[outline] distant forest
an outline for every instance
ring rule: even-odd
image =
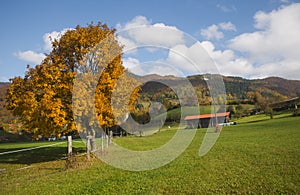
[[[289,80],[277,77],[270,77],[263,79],[254,79],[252,80],[239,77],[226,76],[222,76],[226,91],[226,104],[229,105],[252,104],[256,104],[259,98],[269,102],[269,104],[275,102],[284,100],[300,96],[300,81],[296,80]],[[136,111],[143,115],[148,111],[146,102],[153,101],[162,102],[167,110],[171,110],[180,107],[179,102],[175,93],[167,86],[155,81],[163,81],[163,83],[169,83],[175,85],[180,85],[183,79],[178,77],[170,76],[148,75],[143,77],[132,75],[137,79],[145,83],[140,92],[141,95],[136,104]],[[211,101],[209,90],[204,79],[204,75],[195,75],[187,77],[197,91],[198,100],[200,105],[209,105]],[[0,83],[0,126],[5,123],[11,123],[15,119],[10,112],[5,107],[5,97],[6,91],[9,87],[9,83]],[[189,94],[185,94],[185,98],[189,98]]]
[[[296,80],[289,80],[277,77],[271,77],[263,79],[254,79],[252,80],[239,77],[225,76],[217,75],[222,77],[223,79],[226,91],[226,105],[251,104],[255,104],[258,98],[263,99],[271,103],[288,99],[300,96],[300,81]],[[163,101],[168,110],[172,109],[171,102],[173,102],[176,97],[175,93],[168,87],[164,85],[159,82],[155,82],[152,80],[160,81],[164,81],[161,83],[170,83],[174,85],[180,85],[183,79],[171,76],[146,75],[148,76],[137,78],[143,81],[152,81],[150,82],[146,82],[142,88],[141,93],[141,100],[149,100],[162,102]],[[207,105],[211,103],[209,91],[205,80],[204,79],[204,75],[196,75],[187,77],[197,91],[198,100],[201,105]],[[173,105],[175,107],[179,105]]]

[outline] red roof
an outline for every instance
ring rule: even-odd
[[[188,120],[203,119],[207,118],[222,117],[229,117],[230,113],[231,112],[224,112],[224,113],[208,114],[194,115],[190,116],[186,116],[184,120]]]

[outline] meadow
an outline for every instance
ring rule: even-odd
[[[238,121],[238,125],[224,127],[217,142],[211,150],[203,157],[199,157],[199,148],[205,133],[205,129],[199,129],[195,137],[187,150],[172,162],[157,169],[140,172],[125,171],[110,166],[95,158],[90,161],[86,161],[84,156],[75,157],[76,168],[66,169],[66,142],[59,141],[53,142],[11,143],[0,144],[0,153],[27,148],[43,146],[53,144],[49,147],[42,147],[34,150],[0,155],[0,182],[1,194],[217,194],[300,194],[300,143],[300,117],[290,117],[286,115],[271,120],[263,116],[252,116],[255,118],[245,118]],[[174,135],[176,129],[165,129],[158,133],[147,137],[135,137],[131,136],[113,139],[116,143],[128,148],[138,150],[149,150],[160,146],[167,142]],[[75,153],[84,154],[84,144],[80,139],[73,142]]]

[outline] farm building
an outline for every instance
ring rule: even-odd
[[[275,111],[280,111],[290,109],[297,109],[300,104],[300,97],[297,97],[290,99],[278,102],[277,102],[270,104],[270,107]]]
[[[218,124],[221,123],[225,123],[229,122],[230,114],[230,112],[225,112],[223,113],[210,114],[206,114],[187,116],[186,115],[185,120],[187,123],[188,128],[206,128],[214,126],[216,126],[216,120]]]

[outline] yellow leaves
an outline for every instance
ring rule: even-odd
[[[111,94],[116,82],[116,78],[118,78],[123,72],[123,66],[122,68],[120,57],[116,61],[112,60],[117,56],[120,56],[121,50],[121,48],[116,43],[113,47],[116,49],[113,51],[108,49],[113,46],[108,43],[112,43],[115,38],[113,34],[107,29],[98,33],[99,32],[97,28],[92,27],[88,29],[90,34],[97,33],[97,36],[91,36],[93,41],[98,39],[98,45],[96,44],[97,42],[93,42],[95,47],[91,49],[89,53],[83,57],[79,64],[78,68],[81,72],[81,79],[77,82],[80,82],[80,91],[73,91],[74,97],[79,97],[73,102],[76,109],[76,115],[81,118],[88,118],[89,120],[88,124],[92,124],[94,120],[99,120],[102,126],[112,126],[114,123],[113,115],[112,113],[110,104]],[[91,89],[94,89],[95,97],[91,97]],[[118,69],[116,73],[120,73],[117,75],[111,70]],[[98,119],[94,118],[96,111]],[[84,44],[84,40],[81,40],[80,44]],[[81,28],[79,33],[84,34]],[[100,77],[99,82],[96,77]],[[95,112],[94,107],[97,107]],[[87,98],[83,98],[84,95]],[[96,85],[98,87],[95,89]]]
[[[120,76],[124,74],[124,68],[122,65],[122,49],[115,38],[115,31],[100,23],[96,25],[91,25],[84,27],[77,26],[76,29],[67,31],[59,40],[53,40],[53,49],[40,65],[28,69],[24,78],[18,77],[14,78],[10,87],[7,93],[8,109],[12,110],[15,115],[20,117],[26,128],[31,130],[38,134],[43,134],[47,135],[60,133],[64,131],[72,131],[76,128],[73,117],[73,112],[84,120],[88,119],[87,124],[92,125],[94,121],[99,120],[102,125],[109,126],[116,124],[114,115],[111,104],[113,91]],[[80,85],[80,90],[76,91],[73,90],[73,83],[78,70],[81,75],[81,80],[77,80],[74,85]],[[123,91],[127,91],[131,88],[129,83],[123,81],[122,86]],[[134,90],[133,95],[131,95],[129,102],[134,102],[138,90]],[[74,110],[72,110],[72,93],[78,98],[73,101],[73,106]],[[119,104],[123,102],[122,98],[118,98]],[[92,95],[90,89],[96,89]],[[123,113],[123,106],[119,113]],[[124,92],[120,90],[120,95]],[[93,98],[86,98],[91,96]]]

